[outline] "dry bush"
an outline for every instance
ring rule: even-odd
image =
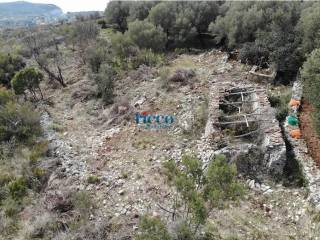
[[[108,125],[114,124],[118,124],[124,121],[129,121],[132,117],[133,112],[133,108],[130,104],[129,100],[126,98],[120,98],[117,100],[115,100],[115,103],[111,109],[108,115],[109,120],[108,121]]]
[[[59,191],[60,192],[57,191],[49,193],[46,194],[45,199],[46,205],[48,209],[48,210],[61,213],[67,212],[73,208],[72,199],[71,201],[72,194],[71,192],[66,190],[66,191],[63,192]]]
[[[96,240],[103,240],[108,239],[109,234],[110,230],[110,224],[105,221],[98,221],[100,222],[92,223],[90,222],[80,228],[77,232],[74,237],[76,239]]]
[[[169,81],[173,82],[177,82],[186,83],[195,76],[195,72],[191,69],[181,68],[182,69],[178,69],[169,77]]]
[[[59,226],[57,222],[57,216],[54,214],[46,212],[42,213],[38,213],[32,220],[24,222],[24,223],[20,232],[19,233],[19,239],[37,239],[45,237],[51,237],[55,235],[59,230]]]
[[[112,116],[116,116],[125,114],[131,107],[128,99],[126,98],[121,98],[116,101],[116,102],[113,106],[110,113]]]

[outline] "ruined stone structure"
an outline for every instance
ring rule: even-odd
[[[308,200],[315,206],[317,210],[320,210],[320,169],[316,165],[316,164],[310,155],[306,143],[303,139],[295,139],[291,137],[289,133],[291,129],[286,120],[284,124],[284,128],[286,137],[289,143],[291,144],[294,155],[300,166],[303,174],[306,181],[307,189],[308,187],[309,193]],[[292,91],[292,97],[293,99],[301,101],[302,95],[302,83],[299,81],[295,81]],[[297,109],[292,109],[293,113]]]
[[[278,122],[275,117],[275,113],[268,100],[265,88],[253,83],[248,83],[244,80],[237,80],[233,82],[226,82],[216,79],[211,86],[212,90],[209,97],[209,115],[205,133],[205,137],[210,138],[219,147],[215,154],[225,154],[231,162],[235,162],[240,173],[258,179],[270,176],[277,178],[281,177],[286,161],[286,148]],[[224,145],[223,141],[228,141]]]

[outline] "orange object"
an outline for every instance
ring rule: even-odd
[[[300,139],[302,135],[300,129],[298,129],[290,131],[290,135],[291,137],[296,139]]]
[[[300,106],[300,101],[293,99],[291,99],[289,103],[289,104],[291,107],[295,107]]]

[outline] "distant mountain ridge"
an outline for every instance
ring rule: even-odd
[[[18,2],[14,2],[0,3],[0,17],[22,16],[32,16],[48,14],[54,16],[59,16],[63,14],[63,11],[57,6],[53,4],[32,3],[23,1],[16,1]]]
[[[93,11],[71,12],[63,13],[60,7],[53,4],[35,3],[28,2],[24,1],[16,1],[14,2],[0,3],[0,31],[4,29],[9,29],[30,27],[47,24],[56,23],[60,21],[75,21],[79,17],[85,17],[83,18],[94,16],[98,17],[103,15],[103,12],[99,11]]]
[[[15,2],[0,3],[0,28],[11,28],[24,27],[35,26],[35,25],[51,23],[56,21],[63,16],[63,11],[57,6],[53,4],[32,3],[23,1],[17,1]]]

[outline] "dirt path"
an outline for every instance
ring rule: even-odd
[[[299,116],[302,133],[303,137],[305,140],[308,146],[308,148],[313,159],[314,159],[318,166],[320,166],[320,139],[316,133],[313,127],[312,115],[313,111],[311,104],[305,103],[302,106],[302,110],[300,116]]]

